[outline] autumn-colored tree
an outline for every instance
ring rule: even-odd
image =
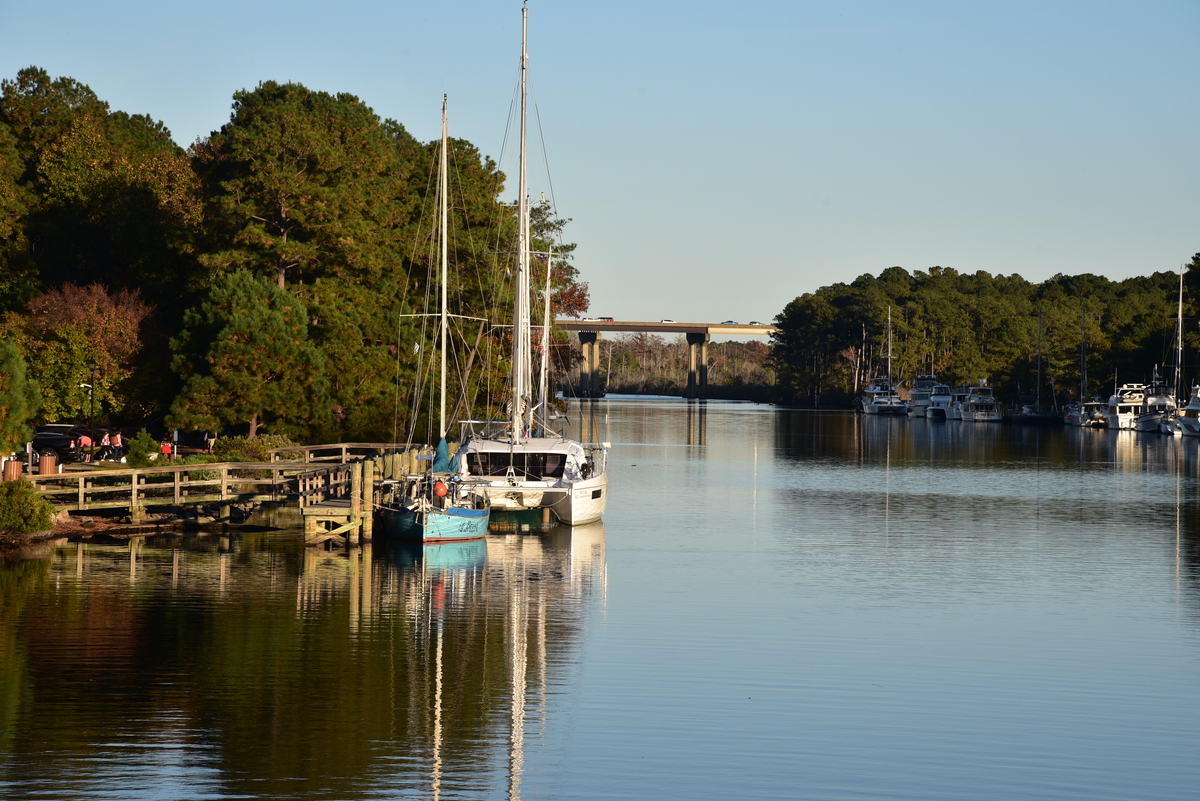
[[[124,290],[112,293],[100,284],[85,286],[65,284],[28,302],[25,314],[9,313],[0,329],[17,343],[29,360],[31,377],[42,391],[42,416],[49,420],[81,419],[92,408],[88,388],[80,385],[93,383],[96,417],[102,418],[112,413],[127,412],[135,399],[131,388],[138,357],[143,347],[143,326],[153,310],[142,301],[138,292]]]

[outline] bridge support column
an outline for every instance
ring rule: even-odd
[[[583,358],[581,363],[578,383],[580,397],[599,397],[603,394],[599,372],[600,366],[599,346],[600,336],[599,332],[592,332],[580,331],[579,335]]]
[[[708,333],[687,333],[686,337],[688,345],[688,384],[686,397],[703,399],[706,395],[708,366],[707,345],[710,338]]]

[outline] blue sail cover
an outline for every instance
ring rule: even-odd
[[[444,437],[441,438],[437,447],[432,467],[432,472],[437,473],[451,472],[451,467],[449,457],[449,451],[447,442]]]

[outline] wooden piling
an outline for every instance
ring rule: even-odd
[[[361,481],[362,491],[362,515],[361,538],[365,541],[371,540],[373,533],[373,514],[375,503],[375,459],[367,459],[362,464],[362,477]]]

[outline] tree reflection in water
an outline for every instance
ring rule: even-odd
[[[411,792],[440,799],[501,792],[518,799],[527,755],[551,739],[553,687],[570,680],[584,626],[604,602],[605,530],[598,524],[543,536],[495,536],[473,543],[416,547],[379,544],[336,555],[303,548],[296,538],[251,533],[244,538],[164,537],[113,545],[62,543],[37,558],[0,565],[0,795],[66,797],[145,791],[144,797],[353,797]]]

